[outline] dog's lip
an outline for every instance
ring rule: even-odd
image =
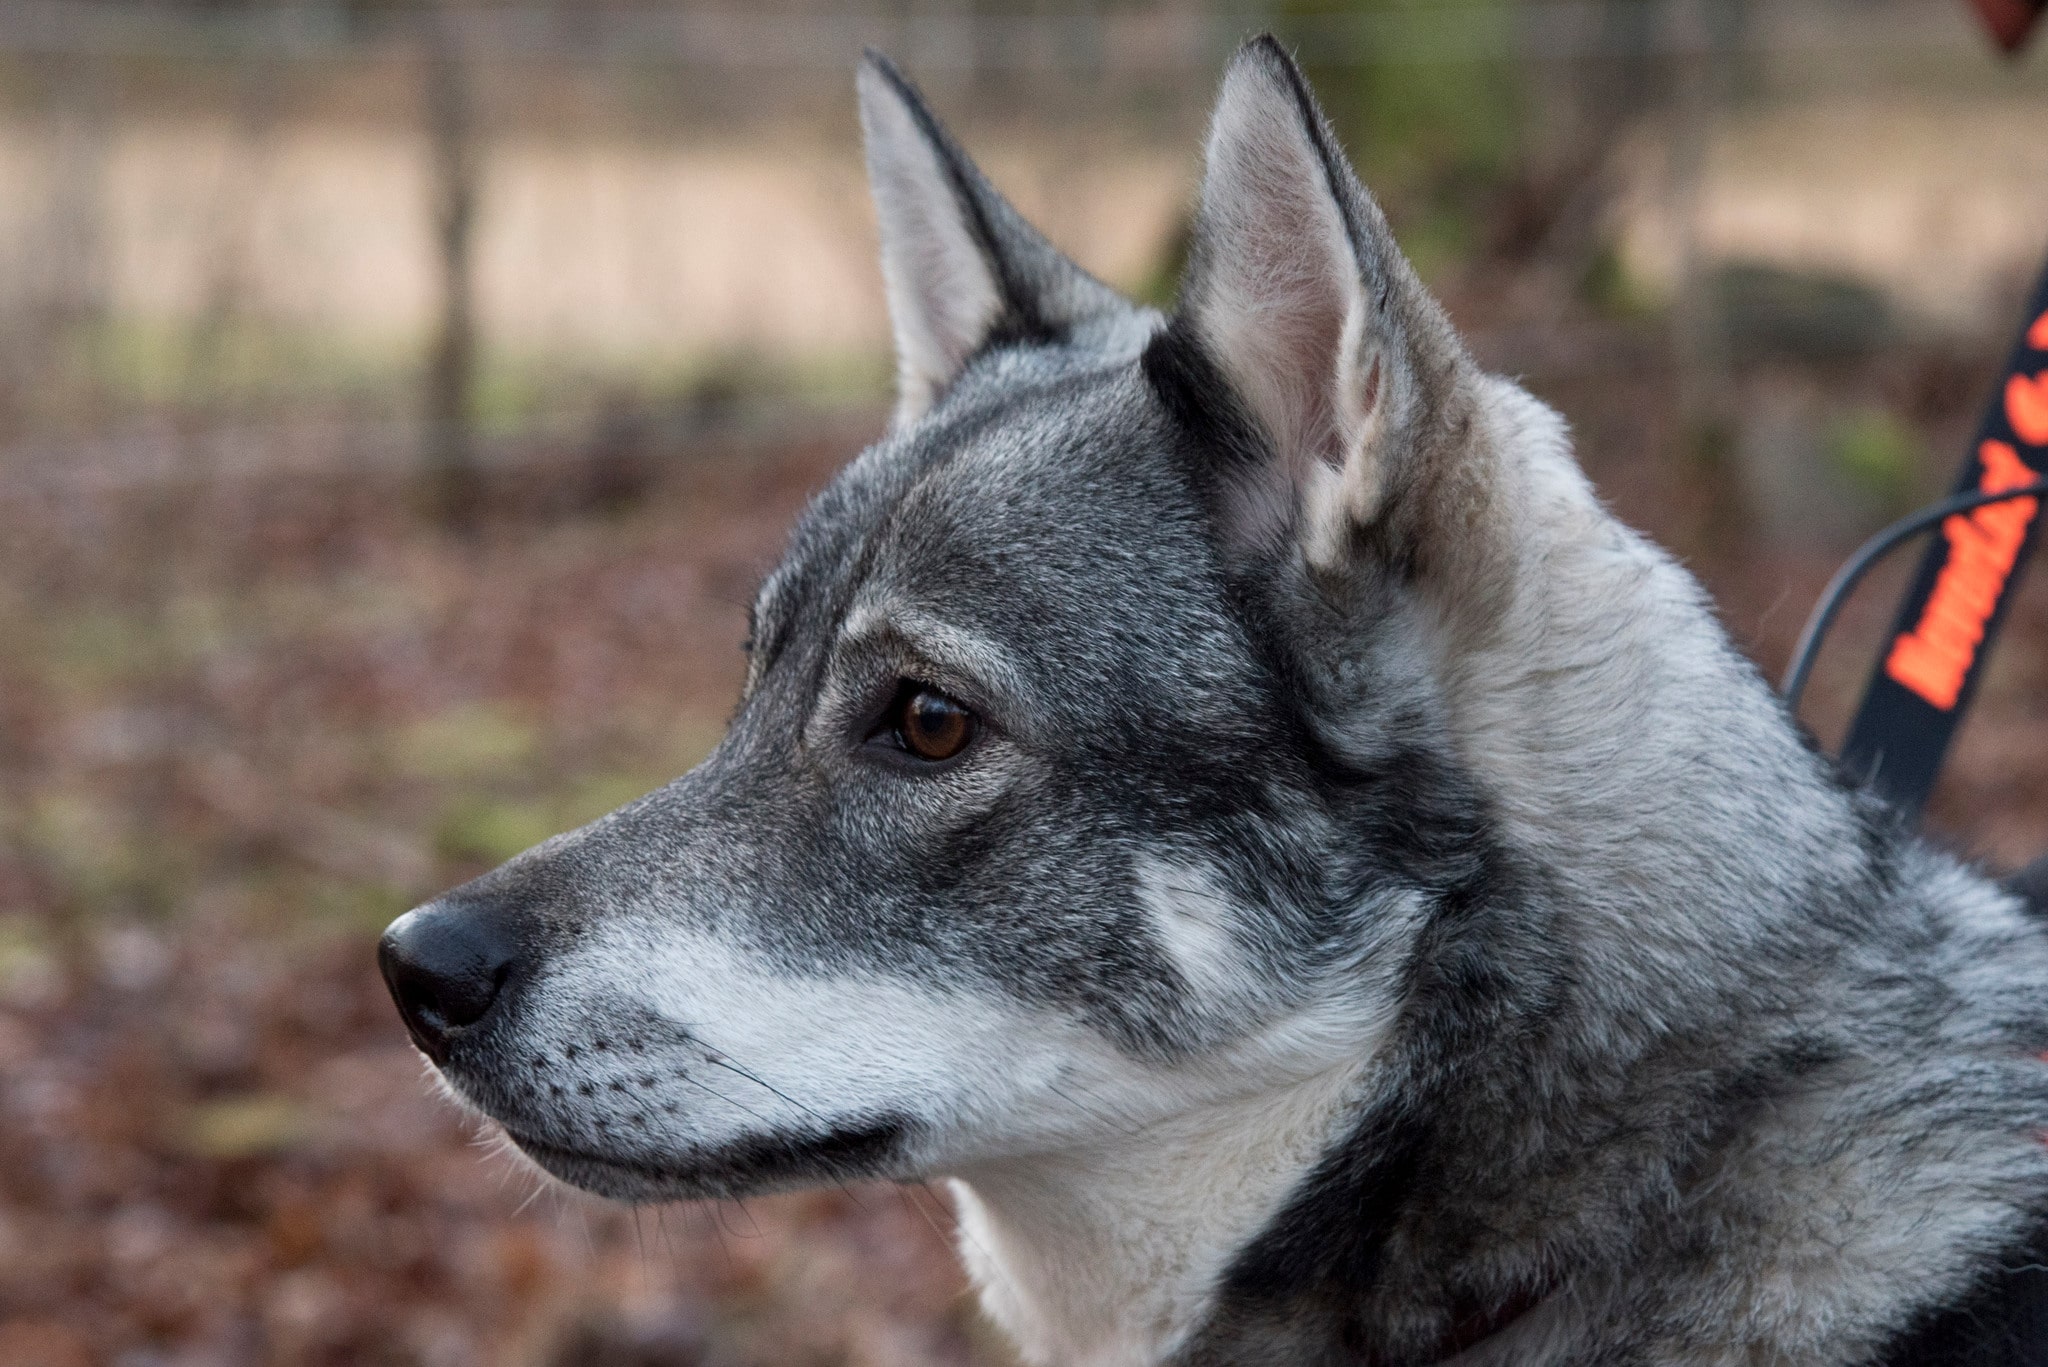
[[[620,1199],[635,1200],[670,1195],[677,1181],[676,1174],[660,1171],[640,1163],[542,1139],[502,1126],[506,1135],[518,1149],[556,1179],[583,1190]]]
[[[550,1158],[614,1168],[624,1171],[639,1171],[634,1164],[584,1149],[531,1135],[501,1122],[500,1126],[508,1138],[520,1149],[536,1159]]]
[[[516,1147],[553,1175],[571,1185],[627,1199],[723,1196],[789,1186],[795,1181],[889,1176],[887,1160],[909,1130],[906,1120],[892,1116],[802,1139],[791,1136],[749,1136],[720,1150],[688,1149],[667,1153],[605,1153],[535,1135],[499,1121],[500,1128]]]

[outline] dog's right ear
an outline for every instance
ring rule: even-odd
[[[860,66],[858,88],[868,170],[879,223],[883,274],[896,345],[898,385],[896,424],[906,426],[924,414],[976,353],[995,341],[1058,341],[1087,321],[1130,316],[1134,307],[1060,253],[1001,197],[935,118],[914,86],[885,58],[869,50]]]
[[[1406,262],[1384,217],[1348,164],[1298,68],[1270,36],[1247,43],[1228,64],[1208,140],[1207,162],[1178,311],[1159,355],[1198,353],[1236,402],[1234,417],[1250,420],[1249,468],[1240,471],[1234,534],[1253,541],[1292,527],[1312,564],[1333,569],[1351,554],[1363,529],[1402,558],[1429,551],[1423,524],[1445,511],[1443,491],[1470,474],[1457,469],[1473,374],[1449,323]],[[1167,388],[1213,409],[1215,387],[1199,377]]]

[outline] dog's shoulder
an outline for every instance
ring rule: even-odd
[[[2048,1223],[2042,1224],[2025,1242],[1986,1271],[1969,1291],[1949,1305],[1930,1308],[1896,1340],[1870,1359],[1868,1367],[2028,1367],[2048,1361]],[[2004,888],[2022,899],[2032,916],[2048,919],[2048,856],[2044,856],[2004,879]]]

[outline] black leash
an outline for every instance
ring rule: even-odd
[[[1873,563],[1908,537],[1939,524],[1943,534],[1922,560],[1843,746],[1841,761],[1848,774],[1871,785],[1911,815],[1923,808],[1958,724],[1972,699],[1986,659],[2008,612],[2017,580],[2038,539],[2040,499],[2048,490],[2040,471],[2048,466],[2048,271],[2044,271],[2000,387],[1988,406],[1951,498],[1887,528],[1858,551],[1830,583],[1803,631],[1783,691],[1795,709],[1819,646],[1848,592]]]
[[[1789,707],[1796,712],[1820,647],[1843,603],[1868,570],[1905,541],[1951,516],[2002,501],[2048,495],[2048,478],[1990,494],[1981,490],[1952,497],[1895,522],[1872,537],[1836,572],[1816,603],[1796,643],[1781,691]]]

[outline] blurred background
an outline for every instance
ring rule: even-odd
[[[1299,52],[1406,244],[1488,365],[1516,375],[1569,417],[1601,492],[1707,578],[1735,635],[1774,676],[1820,583],[1865,532],[1945,488],[2012,335],[2048,232],[2043,63],[2004,63],[1954,0],[1281,0],[701,0],[0,1],[0,1364],[903,1365],[1007,1362],[964,1298],[938,1198],[893,1187],[634,1214],[535,1186],[433,1096],[374,974],[374,934],[408,904],[683,771],[712,744],[739,686],[745,605],[802,501],[884,424],[890,362],[851,92],[862,44],[893,53],[1022,208],[1097,274],[1154,302],[1171,299],[1206,107],[1228,48],[1270,26]],[[2048,847],[2048,591],[2026,588],[1930,817],[1948,840],[1999,867]],[[1854,601],[1809,691],[1808,721],[1831,746],[1858,696],[1911,558],[1903,556]]]

